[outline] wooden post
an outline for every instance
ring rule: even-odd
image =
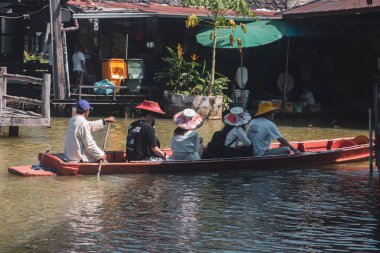
[[[3,93],[2,95],[3,86],[4,78],[0,78],[0,123],[2,123],[2,118],[3,102]]]
[[[5,78],[0,78],[0,123],[2,123],[2,118],[3,108],[6,107],[6,101],[3,97],[3,95],[7,93],[7,79]],[[6,74],[7,72],[7,67],[0,67],[0,73],[2,73]]]
[[[7,79],[5,78],[3,78],[2,83],[2,94],[6,95],[7,93]],[[7,74],[7,67],[1,67],[0,72],[0,73],[5,74]]]
[[[132,107],[130,105],[126,105],[125,108],[125,118],[133,117],[132,116]]]
[[[1,92],[2,95],[6,95],[7,93],[7,79],[5,78],[0,78]],[[0,74],[7,74],[7,67],[0,67]],[[3,97],[2,99],[2,107],[5,107],[6,105],[6,101]]]
[[[373,109],[369,108],[369,135],[370,143],[369,141],[370,164],[370,175],[373,175],[373,146],[372,131],[373,133],[372,124],[373,126],[372,119],[372,110]]]
[[[12,137],[17,137],[19,134],[19,126],[9,126],[9,136]]]
[[[71,109],[71,116],[75,116],[77,114],[76,107],[74,104]]]
[[[50,7],[51,29],[51,33],[53,49],[53,84],[56,88],[56,95],[58,99],[62,100],[66,98],[66,86],[67,88],[64,72],[63,49],[62,41],[62,37],[61,30],[62,32],[61,15],[61,7],[60,0],[50,0]],[[63,109],[61,104],[58,109]]]
[[[46,118],[50,119],[50,94],[51,78],[50,74],[44,74],[43,77],[42,91],[41,100],[42,103],[41,110],[43,117]]]

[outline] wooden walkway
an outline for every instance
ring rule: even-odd
[[[5,67],[0,67],[0,127],[9,127],[9,136],[18,136],[19,128],[21,126],[31,127],[32,126],[43,126],[47,127],[50,126],[50,91],[51,79],[50,74],[44,74],[43,79],[26,76],[11,74],[7,74],[7,71]],[[42,86],[41,100],[33,99],[24,97],[12,96],[7,94],[7,80],[13,80],[25,83],[37,84]],[[40,113],[29,110],[30,107],[35,107],[39,108]],[[15,108],[14,104],[17,104],[17,108]]]
[[[145,99],[151,99],[152,95],[152,91],[158,90],[154,87],[142,88],[148,90],[148,95],[136,94],[117,94],[116,90],[118,89],[122,90],[128,87],[106,86],[83,85],[79,85],[77,93],[71,93],[70,98],[62,100],[57,99],[53,99],[52,102],[53,105],[60,105],[71,106],[72,114],[75,114],[77,101],[81,99],[86,99],[92,105],[103,107],[108,106],[113,106],[117,105],[120,111],[124,110],[125,117],[129,117],[133,115],[133,108],[137,105],[141,103]],[[91,93],[91,94],[83,92],[81,91],[85,88],[87,92],[91,91],[92,93],[94,88],[102,88],[113,89],[112,93],[108,95],[99,95]]]
[[[43,126],[47,127],[50,126],[50,119],[45,117],[40,114],[30,111],[24,111],[12,108],[5,107],[2,111],[2,117],[0,122],[0,126]]]

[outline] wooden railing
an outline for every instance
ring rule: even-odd
[[[27,76],[20,75],[16,74],[7,74],[7,67],[0,67],[0,126],[18,127],[19,126],[43,126],[50,125],[50,96],[51,78],[50,74],[44,74],[42,78],[38,78]],[[16,81],[29,84],[34,84],[41,85],[42,89],[41,100],[24,97],[8,95],[7,92],[7,81],[9,80]],[[40,107],[41,109],[41,114],[20,110],[12,109],[7,107],[7,103],[8,101],[21,103],[22,105],[27,104]],[[12,116],[9,116],[9,111],[12,111]]]
[[[82,92],[82,89],[90,88],[91,89],[97,88],[112,89],[112,100],[115,101],[117,96],[124,96],[129,97],[138,96],[136,97],[142,96],[137,94],[135,95],[116,95],[117,89],[128,89],[128,87],[126,86],[114,86],[102,85],[98,86],[92,85],[79,85],[78,88],[78,93],[76,94],[73,93],[72,95],[78,95],[79,100],[82,99],[83,94],[84,96],[89,95]],[[140,86],[140,90],[148,90],[148,98],[150,99],[152,96],[152,90],[156,90],[158,88],[156,87],[144,86]],[[98,95],[101,96],[108,96],[106,95]],[[93,96],[93,94],[90,95]]]

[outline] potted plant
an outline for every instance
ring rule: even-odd
[[[228,102],[229,98],[222,92],[228,88],[229,79],[217,72],[214,82],[213,96],[209,96],[208,89],[210,81],[211,75],[206,66],[206,60],[199,64],[198,60],[198,56],[194,54],[191,55],[190,60],[186,60],[182,46],[179,43],[175,51],[167,46],[167,49],[169,56],[162,59],[168,65],[157,73],[155,79],[165,84],[165,90],[164,95],[166,102],[165,109],[168,115],[173,115],[177,112],[187,108],[192,108],[202,115],[203,118],[216,119],[221,119],[223,107],[223,102]]]

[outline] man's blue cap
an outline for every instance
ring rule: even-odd
[[[76,105],[77,110],[80,110],[85,111],[91,109],[93,109],[88,101],[84,100],[79,100]]]

